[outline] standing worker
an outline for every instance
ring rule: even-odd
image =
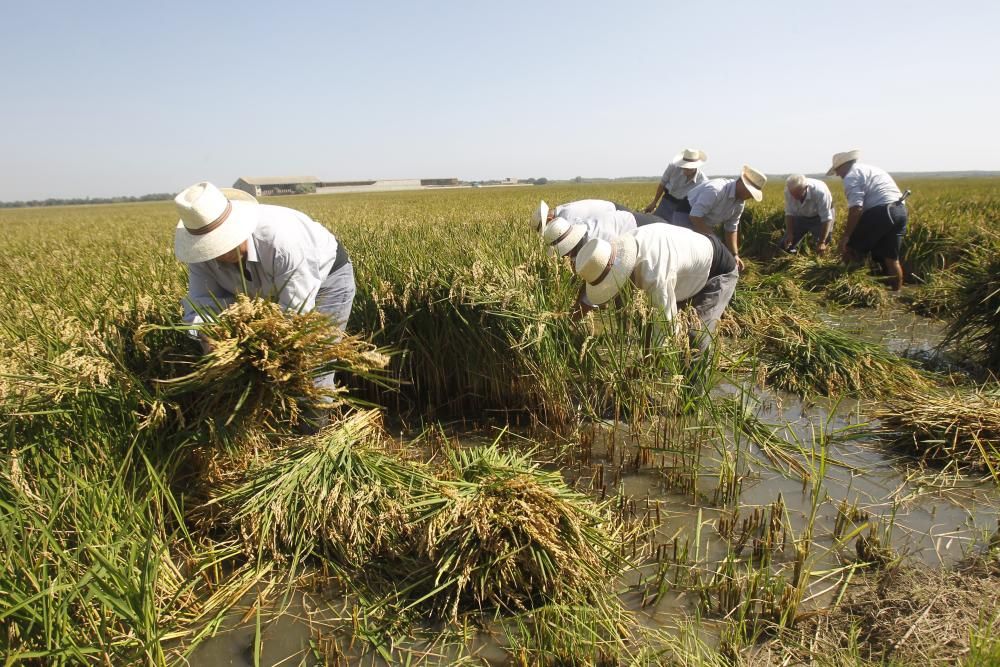
[[[658,185],[653,199],[643,212],[652,213],[669,223],[689,227],[688,217],[691,207],[687,197],[691,189],[708,180],[700,168],[707,160],[707,155],[699,149],[686,148],[671,161],[666,168]]]
[[[285,207],[259,204],[255,198],[241,190],[220,189],[208,182],[200,182],[182,191],[174,200],[180,218],[175,231],[175,256],[188,265],[189,285],[184,304],[184,321],[192,325],[203,322],[201,313],[228,307],[240,293],[276,301],[285,311],[304,312],[315,310],[326,315],[335,327],[345,330],[356,292],[353,266],[343,245],[324,227],[301,212]],[[316,380],[317,387],[333,389],[333,373]],[[198,337],[206,354],[213,349],[211,340],[199,332]]]
[[[806,235],[811,235],[817,254],[823,255],[831,242],[834,222],[834,209],[832,195],[826,184],[820,180],[806,177],[800,173],[788,177],[784,194],[785,202],[785,218],[786,232],[782,242],[782,247],[785,251],[794,253]]]
[[[845,262],[863,261],[868,254],[881,263],[892,290],[900,290],[903,284],[904,276],[900,262],[901,244],[908,223],[908,213],[903,196],[892,177],[882,169],[858,162],[860,150],[852,150],[847,152],[834,154],[828,175],[835,174],[842,178],[849,211],[847,221],[838,248]]]
[[[756,201],[761,201],[763,196],[762,190],[767,180],[765,175],[744,164],[740,177],[733,179],[720,178],[709,180],[697,186],[690,191],[688,197],[691,203],[690,222],[693,230],[706,235],[712,235],[715,228],[721,226],[723,230],[722,241],[733,256],[740,271],[745,268],[738,251],[738,225],[747,200],[752,198]]]

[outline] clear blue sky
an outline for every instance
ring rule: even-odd
[[[328,179],[435,177],[485,178],[653,175],[683,146],[701,147],[709,153],[708,173],[733,173],[745,162],[767,172],[820,171],[836,151],[862,147],[867,160],[890,170],[1000,169],[1000,32],[1000,3],[993,1],[676,2],[672,0],[453,2],[70,2],[4,2],[0,42],[4,94],[0,103],[0,200],[176,191],[203,178],[228,186],[240,175],[309,174]]]

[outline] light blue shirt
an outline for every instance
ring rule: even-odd
[[[693,179],[689,180],[683,169],[677,164],[672,163],[668,165],[661,178],[661,182],[666,192],[676,198],[681,199],[688,196],[690,191],[695,187],[707,181],[707,176],[698,168]]]
[[[717,178],[709,180],[693,188],[688,194],[688,199],[691,205],[690,217],[702,217],[708,225],[714,227],[721,225],[726,232],[735,232],[738,228],[740,217],[744,209],[745,202],[736,198],[736,179]]]
[[[821,180],[806,177],[806,190],[804,200],[800,201],[792,196],[786,185],[784,193],[785,203],[785,215],[795,217],[819,217],[820,221],[825,223],[833,220],[834,215],[833,198],[828,186]]]
[[[893,203],[901,199],[901,193],[895,182],[888,173],[879,168],[859,163],[855,163],[848,173],[844,176],[843,183],[849,209],[861,206],[864,211],[877,206]]]
[[[308,312],[314,309],[316,295],[323,281],[329,273],[337,256],[338,241],[328,230],[301,212],[280,206],[260,205],[257,225],[250,237],[244,264],[248,274],[245,281],[240,265],[223,263],[215,260],[189,264],[189,294],[183,301],[185,322],[194,324],[203,321],[193,306],[214,312],[233,303],[238,293],[275,300],[284,310]]]

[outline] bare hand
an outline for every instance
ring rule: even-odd
[[[825,254],[828,249],[828,245],[825,243],[819,243],[816,248],[816,253],[821,256]]]
[[[643,212],[648,213],[652,213],[655,209],[656,208],[655,203],[652,203],[648,205],[643,209]]]
[[[736,262],[736,266],[739,272],[744,273],[745,265],[740,256],[736,255],[735,254],[734,258]]]
[[[592,305],[581,302],[577,302],[570,313],[571,320],[575,322],[579,321],[589,313],[597,310],[597,307]]]
[[[202,351],[204,355],[210,354],[214,351],[215,347],[214,343],[203,333],[199,333],[198,336],[199,342],[201,345]]]

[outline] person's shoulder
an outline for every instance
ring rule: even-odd
[[[828,185],[824,180],[812,178],[807,178],[807,182],[817,190],[826,194],[830,194],[830,189]]]

